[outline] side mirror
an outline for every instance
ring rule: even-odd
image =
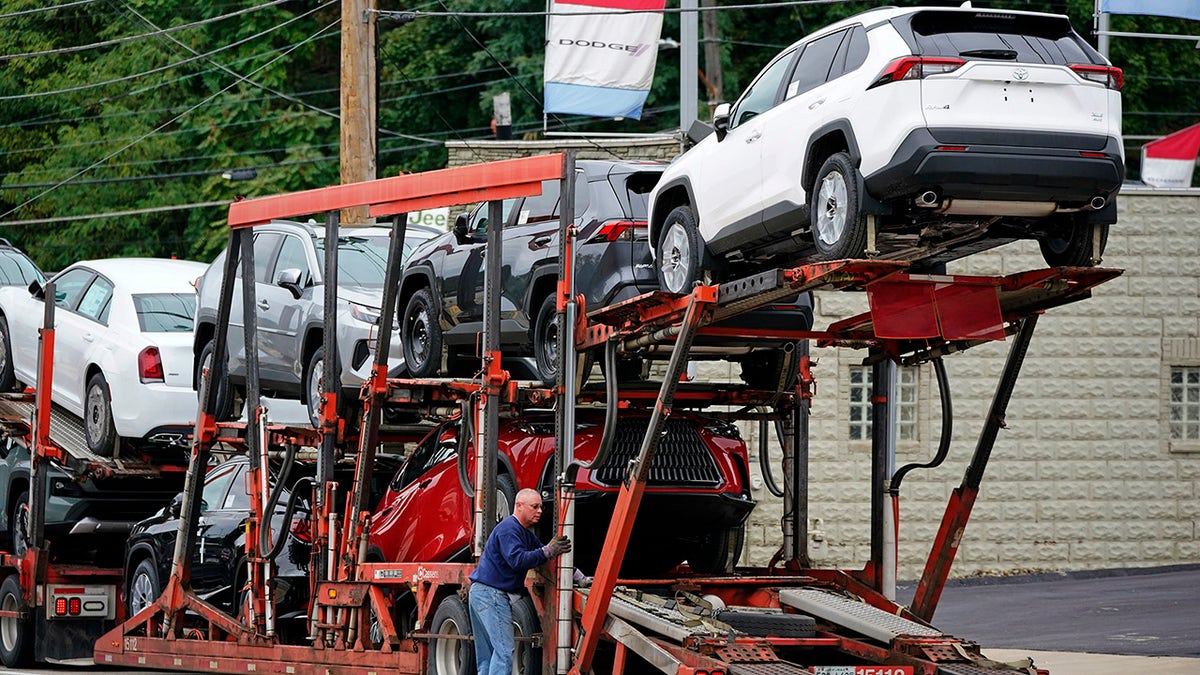
[[[299,299],[302,294],[302,289],[299,283],[301,272],[298,268],[288,268],[280,271],[275,281],[275,285],[290,291],[295,299]]]
[[[732,106],[728,103],[721,103],[714,109],[712,125],[717,135],[718,141],[721,141],[726,136],[729,126],[729,120]]]
[[[469,238],[468,232],[469,224],[469,213],[461,213],[456,217],[453,229],[458,244],[465,244]]]
[[[183,501],[186,495],[182,492],[173,497],[167,509],[168,515],[173,518],[179,518],[181,513]],[[200,508],[201,512],[207,511],[208,507],[207,502],[201,499]]]
[[[28,287],[28,290],[32,297],[42,300],[44,300],[45,292],[43,285],[39,280],[36,279],[31,281]]]

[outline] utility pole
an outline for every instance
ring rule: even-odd
[[[345,184],[376,179],[377,129],[376,98],[376,27],[375,0],[342,0],[341,33],[340,132],[340,183]],[[369,208],[355,207],[341,211],[341,222],[346,225],[357,226],[370,224]]]
[[[680,35],[680,129],[682,135],[686,135],[688,130],[697,117],[698,43],[698,33],[697,0],[681,0]]]
[[[708,90],[709,116],[710,120],[714,107],[723,100],[724,95],[719,24],[717,11],[711,9],[703,12],[701,17],[704,37],[705,72],[705,83]],[[701,0],[701,6],[705,8],[716,8],[716,0]]]

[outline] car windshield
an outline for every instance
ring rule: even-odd
[[[0,285],[7,286],[28,286],[32,281],[36,280],[44,282],[44,277],[38,269],[29,259],[20,254],[13,253],[9,254],[0,254]]]
[[[192,332],[196,305],[195,293],[178,294],[137,294],[132,296],[141,332],[148,333],[179,332]]]
[[[384,284],[389,241],[387,237],[379,236],[362,237],[358,236],[340,236],[338,240],[338,285],[382,289]],[[316,244],[318,256],[323,260],[325,239],[318,237]]]

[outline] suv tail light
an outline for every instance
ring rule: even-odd
[[[906,56],[894,60],[887,65],[868,89],[888,83],[904,80],[922,79],[927,76],[952,72],[966,63],[963,59],[943,57],[928,57]]]
[[[1123,85],[1123,71],[1119,68],[1110,66],[1092,65],[1080,65],[1079,64],[1069,66],[1071,70],[1084,79],[1105,85],[1107,88],[1119,91]]]
[[[594,241],[604,240],[610,242],[622,240],[633,240],[637,234],[646,235],[648,225],[647,221],[616,220],[605,222],[592,240]]]
[[[150,346],[143,349],[138,356],[138,370],[141,383],[155,382],[164,382],[164,373],[160,353],[157,347]]]

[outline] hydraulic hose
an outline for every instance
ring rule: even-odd
[[[301,486],[307,484],[311,491],[314,481],[309,477],[301,477],[293,486],[285,510],[283,521],[284,528],[288,528],[294,515],[296,506],[298,499],[301,494]],[[265,557],[269,560],[273,560],[283,551],[283,545],[286,540],[286,536],[281,535],[267,553]]]
[[[573,459],[567,470],[568,479],[573,482],[575,473],[579,468],[590,469],[604,465],[608,458],[615,443],[617,417],[616,413],[618,396],[618,386],[616,370],[616,355],[617,345],[616,341],[610,339],[605,343],[604,358],[604,363],[606,394],[606,408],[604,425],[600,442],[596,455],[591,461]]]
[[[940,465],[945,459],[948,453],[951,438],[953,423],[952,404],[947,375],[941,356],[932,360],[936,376],[941,406],[942,423],[938,449],[933,459],[927,463],[912,463],[904,466],[895,472],[889,484],[889,494],[898,495],[901,483],[905,475],[912,470],[934,468]]]
[[[468,499],[473,499],[475,494],[474,485],[469,475],[468,466],[468,454],[467,450],[469,441],[474,437],[473,423],[474,397],[470,396],[461,404],[460,429],[457,438],[457,472],[461,488]]]
[[[268,523],[260,524],[259,533],[259,551],[265,551],[273,550],[270,539],[270,529],[269,524],[283,492],[288,477],[293,467],[298,447],[294,444],[287,444],[285,448],[285,456],[274,486],[263,511],[264,518]],[[274,555],[268,555],[267,559],[273,559]]]
[[[758,432],[760,471],[765,485],[771,495],[780,498],[784,496],[784,491],[774,479],[769,456],[768,427],[769,419],[760,419]],[[782,437],[781,421],[776,420],[774,425],[777,436]]]

